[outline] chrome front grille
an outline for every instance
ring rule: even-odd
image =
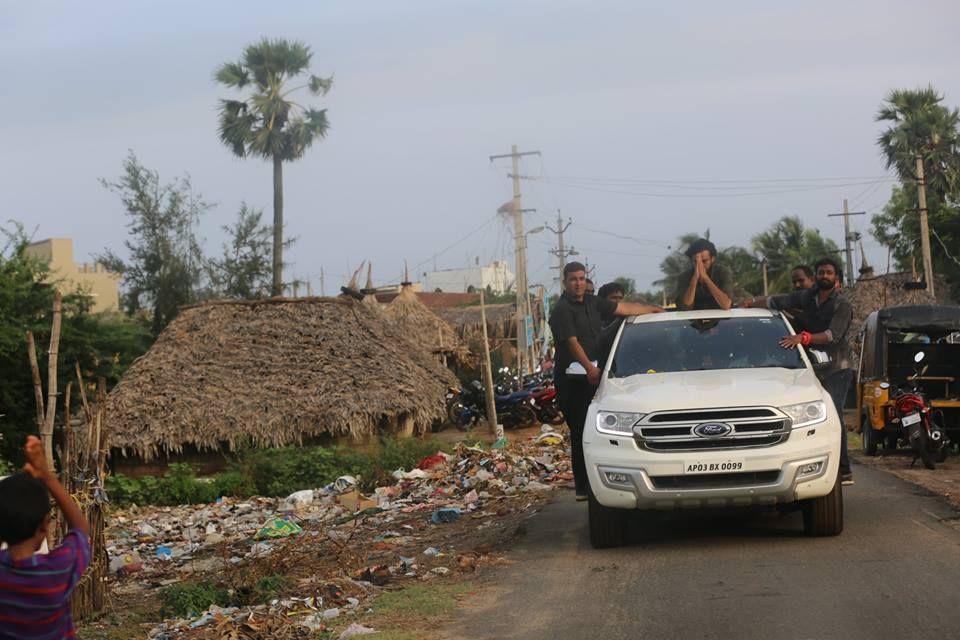
[[[790,438],[791,421],[787,416],[773,407],[744,407],[717,409],[668,411],[653,413],[643,417],[633,428],[635,440],[642,448],[653,451],[702,451],[764,447],[776,445]],[[729,432],[723,435],[711,436],[698,435],[695,430],[699,425],[709,424],[729,425]]]

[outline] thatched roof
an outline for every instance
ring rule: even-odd
[[[395,328],[409,340],[420,346],[425,352],[455,357],[462,362],[472,359],[468,348],[447,322],[434,313],[419,301],[410,286],[404,285],[399,295],[385,307],[386,316],[393,322]]]
[[[437,314],[449,323],[461,338],[469,341],[481,332],[482,317],[481,306],[476,306],[437,309]],[[486,304],[485,312],[487,324],[488,336],[492,339],[507,339],[516,337],[516,306],[512,303]]]
[[[903,285],[915,279],[910,273],[894,273],[868,278],[861,278],[854,285],[844,289],[844,293],[851,303],[853,315],[848,337],[854,362],[853,366],[859,366],[860,334],[863,329],[866,319],[872,312],[888,307],[923,304],[936,304],[937,302],[925,289],[917,290],[905,289]],[[943,282],[937,282],[940,293],[948,290]],[[942,302],[946,302],[946,298],[942,297]]]
[[[302,298],[208,303],[186,308],[161,334],[149,352],[134,363],[108,397],[109,446],[147,458],[181,451],[185,445],[212,450],[248,441],[256,446],[281,446],[319,435],[370,435],[391,422],[410,420],[419,432],[445,416],[445,391],[456,379],[430,355],[410,347],[389,324],[363,304],[349,298]]]

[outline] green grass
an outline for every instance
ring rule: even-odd
[[[457,606],[457,598],[467,593],[472,588],[470,584],[466,582],[432,586],[428,585],[414,585],[399,591],[383,593],[374,604],[374,610],[377,615],[405,617],[416,616],[438,616],[446,614],[454,610]]]

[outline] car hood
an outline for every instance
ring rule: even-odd
[[[821,399],[826,396],[813,372],[808,369],[757,368],[743,369],[640,374],[624,378],[606,378],[598,390],[595,400],[603,410],[648,413],[655,411],[765,405],[781,406]]]

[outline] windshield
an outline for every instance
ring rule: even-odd
[[[625,324],[610,370],[610,377],[625,377],[637,374],[650,373],[772,367],[797,369],[806,367],[797,349],[782,349],[778,341],[789,332],[781,319],[772,317],[740,317],[699,320],[678,320]]]

